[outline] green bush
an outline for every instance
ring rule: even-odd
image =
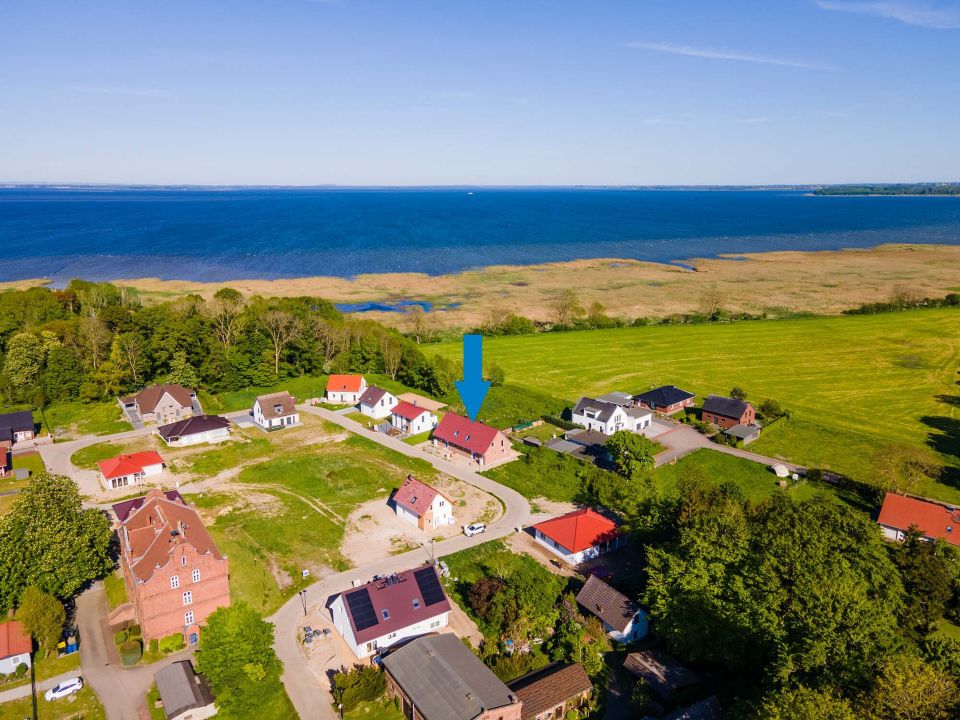
[[[127,628],[128,637],[140,637],[142,633],[141,632],[141,628],[138,624],[134,624]]]
[[[114,634],[114,643],[119,645],[127,641],[129,636],[127,630],[120,630]]]
[[[29,668],[27,664],[20,662],[17,666],[14,673],[18,676],[22,676],[26,674]]]
[[[184,639],[182,633],[174,633],[174,634],[164,637],[159,640],[159,648],[163,653],[168,654],[178,651],[184,647]]]
[[[386,692],[386,680],[383,672],[376,667],[357,664],[349,670],[336,672],[333,676],[334,695],[343,705],[343,709],[348,712],[356,707],[359,703],[373,701],[381,697]]]
[[[121,664],[127,667],[135,665],[139,662],[142,656],[142,643],[138,640],[128,640],[119,646],[119,651]]]
[[[156,654],[159,650],[159,643],[158,639],[154,638],[149,640],[149,652],[152,654]]]

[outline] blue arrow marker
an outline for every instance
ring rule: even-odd
[[[467,413],[471,420],[475,420],[484,401],[491,383],[482,379],[482,336],[477,334],[468,334],[463,336],[463,379],[455,382],[456,387]]]

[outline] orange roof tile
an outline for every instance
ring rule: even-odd
[[[100,461],[97,464],[105,478],[109,479],[141,472],[145,466],[163,464],[163,458],[155,451],[146,451],[130,454],[126,454]]]
[[[590,509],[581,509],[550,520],[539,523],[532,527],[573,553],[579,552],[604,542],[614,539],[618,534],[618,527],[616,523]]]
[[[362,375],[347,375],[333,374],[329,376],[326,388],[327,392],[359,392],[361,388],[363,377]]]
[[[13,620],[0,624],[0,659],[6,658],[16,655],[27,654],[32,651],[32,640],[19,621]]]
[[[877,522],[895,529],[906,531],[912,526],[916,526],[925,537],[945,540],[950,544],[960,546],[960,511],[952,510],[946,506],[896,494],[888,493],[885,497]]]

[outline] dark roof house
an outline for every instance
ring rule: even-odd
[[[646,651],[630,653],[625,660],[623,667],[634,675],[644,680],[654,694],[662,701],[668,700],[673,694],[679,690],[699,684],[701,680],[699,675],[662,651],[656,650],[646,650]]]
[[[31,433],[31,438],[35,428],[32,412],[28,410],[8,413],[0,414],[0,442],[6,441],[12,443],[16,433]]]
[[[167,720],[174,720],[193,710],[201,710],[213,705],[214,700],[206,679],[195,672],[189,659],[172,663],[155,674],[155,679]],[[191,717],[199,717],[202,715],[195,715]],[[201,716],[208,717],[208,713]]]
[[[445,633],[416,639],[383,659],[383,663],[392,692],[402,695],[405,706],[412,705],[424,720],[473,720],[477,718],[493,717],[490,713],[497,710],[502,717],[519,718],[520,702],[516,695],[453,634]],[[516,706],[516,713],[506,712],[512,706]]]
[[[223,417],[214,415],[199,415],[158,427],[158,434],[167,442],[174,442],[182,438],[223,429],[229,429],[231,424],[229,420]]]
[[[577,602],[586,610],[600,619],[608,626],[622,633],[628,629],[635,615],[640,608],[636,603],[595,576],[591,575],[576,597]]]
[[[678,409],[684,405],[691,403],[695,395],[672,385],[657,388],[638,394],[634,398],[637,402],[660,411],[669,411],[673,409]]]
[[[722,720],[722,707],[716,695],[711,697],[686,707],[680,708],[658,720]],[[644,720],[657,720],[651,716],[647,716]]]
[[[706,398],[701,411],[701,420],[719,426],[725,430],[737,425],[753,425],[756,418],[756,411],[752,404],[746,401],[711,394]]]
[[[358,402],[362,405],[374,406],[387,394],[387,390],[374,386],[369,386],[360,397]]]
[[[563,708],[553,716],[560,719],[567,710],[577,708],[591,692],[593,687],[588,675],[579,663],[568,665],[555,663],[527,674],[511,682],[508,686],[522,702],[521,720],[533,720],[549,711]]]

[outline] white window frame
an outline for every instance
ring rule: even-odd
[[[179,575],[174,575],[170,577],[170,589],[179,589]]]
[[[185,627],[194,624],[195,620],[194,611],[186,611],[184,615],[184,619]]]
[[[183,606],[193,605],[192,591],[187,590],[182,593]]]
[[[194,569],[192,572],[192,582],[196,583],[200,581],[201,577],[201,573],[200,569]]]

